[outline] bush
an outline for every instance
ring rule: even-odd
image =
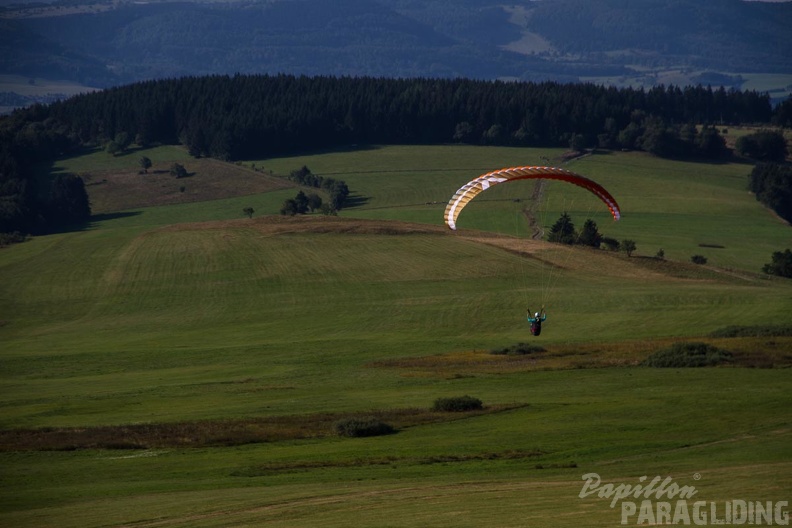
[[[620,245],[621,250],[625,252],[629,258],[632,254],[636,249],[636,243],[632,240],[626,239],[621,242]]]
[[[391,434],[395,432],[394,428],[390,425],[381,421],[374,417],[353,417],[344,419],[337,421],[334,425],[334,430],[339,436],[350,437],[367,437]]]
[[[491,350],[490,353],[496,355],[524,355],[546,351],[543,347],[536,345],[524,343],[519,343],[507,347]]]
[[[613,251],[620,251],[620,242],[614,238],[608,237],[603,237],[601,241],[601,245],[604,245],[608,250]]]
[[[702,265],[707,263],[707,258],[701,255],[694,255],[692,256],[691,257],[691,262],[692,262],[696,264]]]
[[[786,140],[781,132],[769,130],[761,130],[752,134],[738,138],[735,144],[735,149],[740,155],[764,161],[770,161],[783,162],[787,154]]]
[[[479,410],[483,408],[482,401],[476,398],[467,395],[459,397],[441,398],[435,400],[432,411],[451,412],[461,412]]]
[[[731,361],[732,356],[731,352],[726,351],[705,343],[697,342],[684,342],[682,343],[676,343],[669,348],[658,351],[654,353],[641,363],[642,366],[661,368],[675,368],[698,367],[712,366]]]
[[[762,269],[764,273],[788,278],[792,278],[792,250],[787,249],[783,252],[777,251],[772,254],[771,263],[765,264]]]
[[[178,179],[187,177],[189,175],[185,167],[178,163],[173,163],[170,168],[170,175]]]
[[[0,248],[12,244],[24,242],[29,238],[24,234],[16,231],[9,233],[0,233]]]

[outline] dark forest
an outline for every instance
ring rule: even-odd
[[[485,81],[461,79],[399,79],[237,75],[198,77],[143,82],[78,96],[48,105],[36,105],[0,119],[0,232],[35,232],[45,230],[57,220],[46,212],[58,209],[57,223],[67,222],[62,208],[48,202],[30,174],[30,163],[56,158],[82,146],[104,145],[122,135],[140,146],[159,144],[184,144],[193,156],[207,156],[225,160],[258,159],[292,153],[364,144],[468,144],[620,149],[639,149],[664,157],[722,159],[731,155],[718,128],[738,124],[771,124],[789,113],[788,102],[773,110],[767,94],[723,88],[660,86],[648,90],[581,84]]]

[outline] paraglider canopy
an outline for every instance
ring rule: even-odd
[[[448,203],[444,215],[445,223],[450,229],[455,230],[457,218],[464,207],[477,195],[495,185],[506,182],[527,179],[550,179],[564,181],[581,187],[596,195],[607,206],[615,220],[619,220],[621,215],[618,204],[608,191],[594,181],[568,170],[562,168],[538,166],[526,166],[500,169],[480,176],[467,183],[456,192]]]

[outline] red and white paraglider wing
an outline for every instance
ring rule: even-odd
[[[596,182],[566,169],[553,167],[527,166],[500,169],[475,178],[463,186],[456,192],[448,203],[444,215],[445,223],[450,229],[455,230],[457,218],[464,207],[477,195],[495,185],[506,182],[527,179],[548,179],[564,181],[581,187],[596,195],[599,199],[605,203],[615,220],[619,220],[621,215],[618,204],[608,191]]]

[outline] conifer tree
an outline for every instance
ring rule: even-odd
[[[568,213],[564,212],[551,228],[548,238],[549,242],[554,242],[568,244],[574,244],[577,239],[577,233],[573,223]]]

